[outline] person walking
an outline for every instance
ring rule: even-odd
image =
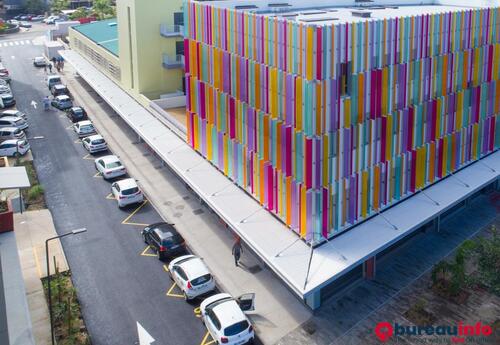
[[[47,64],[44,64],[43,68],[44,66],[44,71],[46,75],[47,72]]]
[[[239,266],[238,263],[240,259],[242,251],[241,241],[240,238],[238,238],[232,248],[232,254],[234,257],[235,262],[235,266],[237,267]]]
[[[48,64],[49,72],[52,73],[52,64],[50,63]]]

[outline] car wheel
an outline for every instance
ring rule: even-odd
[[[144,234],[142,235],[144,243],[148,244],[146,237],[146,235]]]
[[[162,261],[163,257],[160,251],[158,249],[157,252],[157,256],[158,260]]]

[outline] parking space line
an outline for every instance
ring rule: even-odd
[[[101,172],[98,172],[92,176],[95,178],[102,178],[102,173]]]
[[[148,250],[152,248],[148,245],[142,252],[140,255],[143,256],[147,256],[156,257],[157,255],[155,254],[147,253]]]
[[[173,284],[168,291],[167,290],[166,296],[180,298],[184,298],[184,295],[182,294],[177,294],[173,292],[172,292],[177,286],[175,282]]]
[[[82,140],[80,139],[76,139],[74,142],[74,143],[79,144],[83,143],[82,142]]]
[[[122,224],[135,225],[141,225],[143,224],[133,223],[129,222],[130,218],[134,216],[140,209],[148,203],[148,200],[144,200],[142,204],[138,207],[130,214],[122,222]],[[144,224],[144,226],[148,225],[149,224]]]
[[[109,193],[105,198],[109,200],[115,200],[115,198],[112,193]]]
[[[200,345],[209,345],[217,343],[213,340],[208,330],[204,337]],[[210,339],[212,340],[209,340]]]
[[[88,154],[83,157],[82,158],[82,159],[87,160],[95,160],[95,159],[90,153]]]
[[[164,270],[167,272],[169,272],[168,266],[167,265],[163,265]]]

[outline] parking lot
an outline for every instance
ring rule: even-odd
[[[34,44],[24,45],[10,45],[2,49],[3,62],[9,69],[13,80],[11,86],[17,101],[17,108],[27,113],[30,126],[26,136],[35,137],[44,139],[30,141],[35,165],[39,179],[45,190],[46,201],[53,216],[57,231],[61,233],[83,227],[88,229],[86,234],[62,242],[72,273],[86,324],[94,344],[132,344],[137,341],[137,321],[156,339],[155,344],[209,344],[213,342],[200,320],[199,302],[187,304],[181,292],[168,276],[167,263],[157,260],[156,255],[142,240],[140,232],[145,226],[162,220],[149,201],[145,199],[142,203],[120,209],[110,193],[110,182],[103,179],[94,166],[94,159],[112,152],[104,152],[92,155],[85,150],[65,113],[54,109],[44,111],[42,101],[49,91],[45,84],[46,73],[32,66],[32,58],[42,54],[42,46]]]

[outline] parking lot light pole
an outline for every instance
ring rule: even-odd
[[[75,235],[87,231],[87,228],[79,228],[81,229],[76,229],[61,235],[56,236],[49,238],[45,241],[46,263],[48,294],[49,313],[50,317],[51,337],[51,345],[55,345],[55,338],[53,320],[53,316],[51,300],[51,287],[50,280],[51,274],[50,276],[49,255],[48,244],[50,240],[59,239],[71,235]]]

